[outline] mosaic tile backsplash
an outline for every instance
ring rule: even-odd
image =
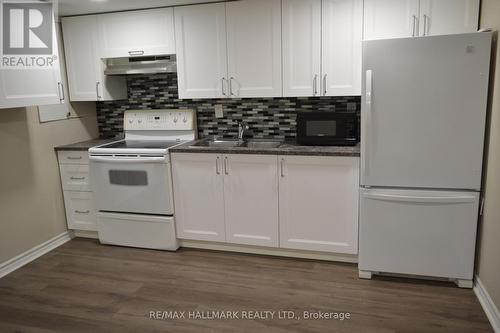
[[[295,139],[296,121],[296,112],[309,110],[331,112],[340,112],[355,109],[359,115],[360,105],[360,96],[340,97],[304,97],[282,98],[243,98],[221,99],[178,99],[177,77],[176,73],[165,73],[167,74],[135,75],[127,76],[128,100],[97,102],[97,115],[100,134],[102,138],[114,137],[123,133],[123,114],[126,109],[164,109],[177,108],[186,109],[191,108],[197,111],[198,134],[200,138],[208,136],[235,137],[237,133],[239,121],[244,121],[250,128],[247,135],[257,138]],[[216,118],[214,109],[216,104],[222,104],[224,113],[224,118]]]

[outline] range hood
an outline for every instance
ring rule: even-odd
[[[124,58],[111,58],[105,59],[106,66],[104,72],[105,75],[125,75],[142,74],[165,73],[177,72],[175,56],[167,55],[169,56],[148,56]]]

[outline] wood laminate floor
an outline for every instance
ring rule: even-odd
[[[492,332],[492,328],[472,290],[460,289],[449,283],[433,282],[388,278],[369,280],[358,280],[356,265],[190,249],[182,249],[175,253],[100,245],[94,240],[74,239],[16,271],[0,279],[0,332],[262,332]],[[180,311],[185,311],[185,316],[215,311],[235,311],[240,319],[150,319],[150,311]],[[303,311],[344,312],[350,313],[350,319],[344,321],[332,319],[307,320],[302,317]],[[299,319],[278,319],[278,312],[274,313],[274,319],[241,319],[244,312],[249,316],[255,311],[290,311]]]

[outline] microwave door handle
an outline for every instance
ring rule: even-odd
[[[166,157],[141,157],[133,158],[128,157],[126,158],[118,157],[114,157],[92,156],[92,155],[88,158],[92,161],[98,162],[119,163],[153,163],[162,162],[166,161]]]

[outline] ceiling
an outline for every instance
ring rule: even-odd
[[[215,2],[219,2],[222,0],[140,0],[142,1],[134,0],[58,0],[58,16],[64,16],[97,13],[118,11],[149,8],[169,6],[184,5],[198,3]]]

